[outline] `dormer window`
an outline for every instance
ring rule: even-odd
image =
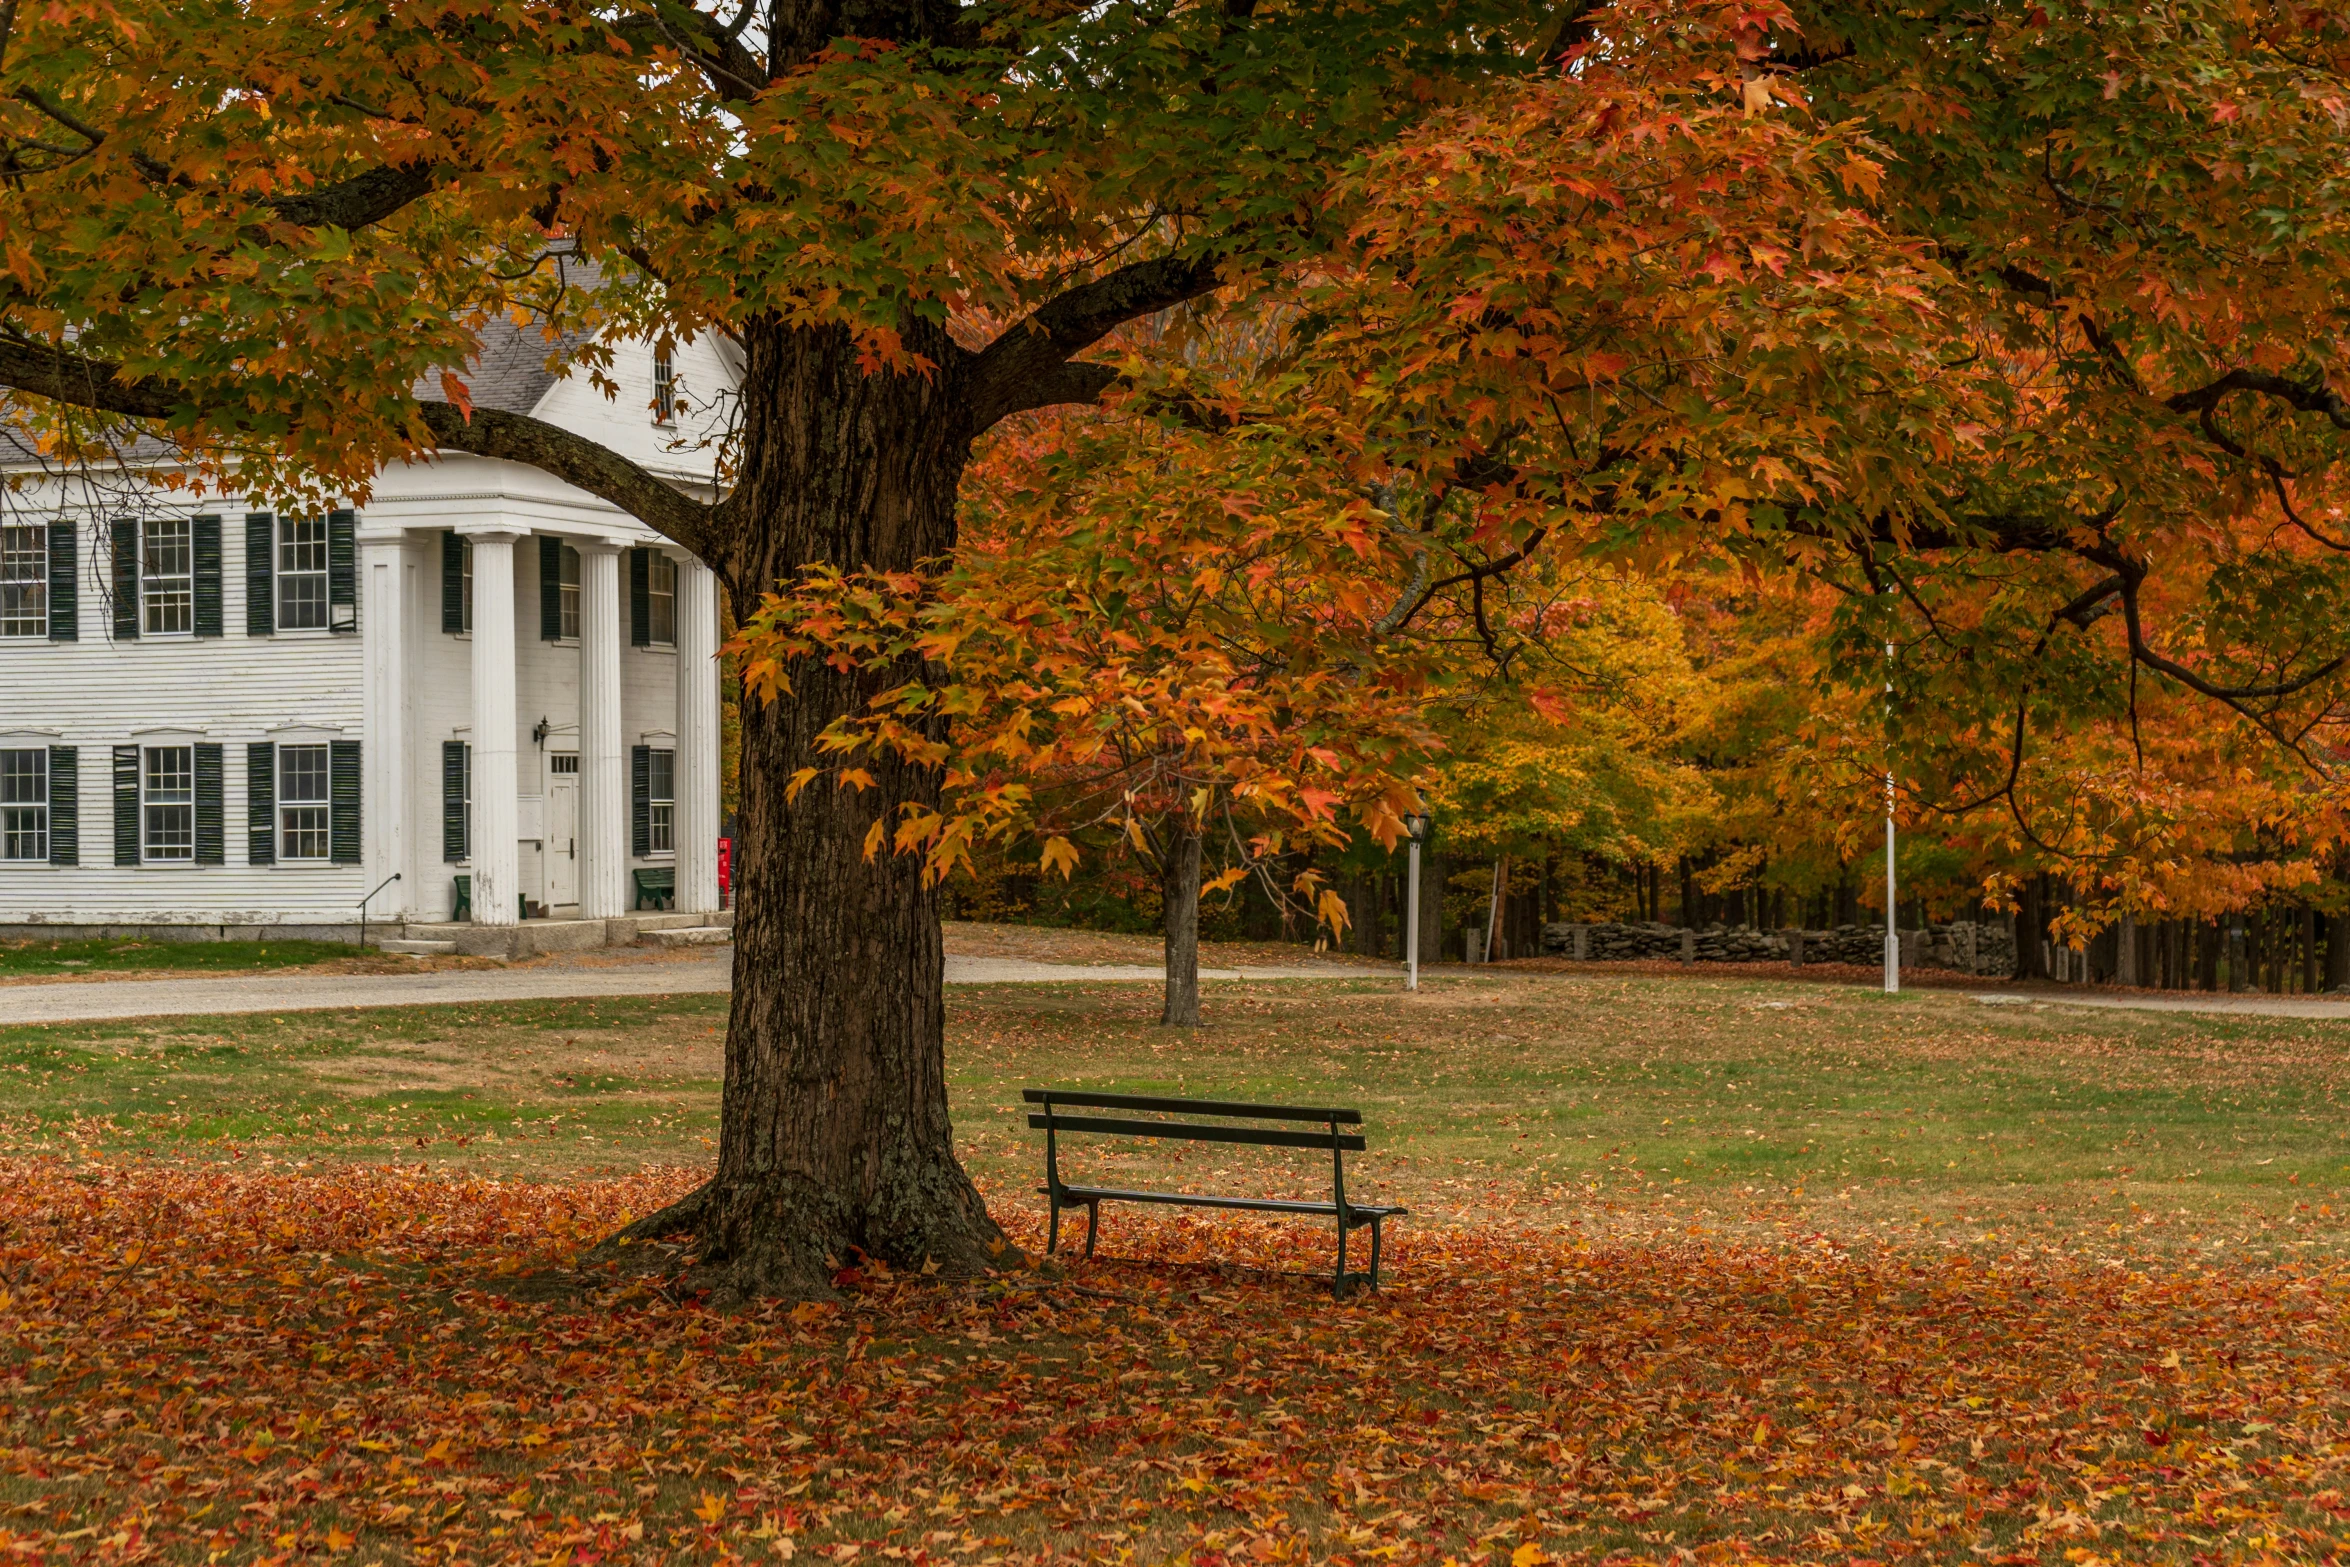
[[[674,366],[671,354],[665,350],[656,350],[653,362],[653,406],[657,423],[668,424],[674,420],[678,404],[676,395]]]

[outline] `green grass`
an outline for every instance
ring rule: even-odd
[[[995,991],[960,1014],[966,1051],[951,1056],[962,1133],[976,1169],[1033,1174],[1035,1159],[1008,1092],[1018,1081],[1352,1105],[1366,1111],[1373,1152],[1362,1163],[1362,1190],[1469,1215],[1492,1207],[1605,1208],[1652,1222],[1805,1226],[1845,1235],[1919,1226],[1967,1237],[2100,1235],[2163,1244],[2335,1245],[2350,1172],[2350,1127],[2340,1112],[2350,1073],[2350,1022],[1983,1005],[1948,991],[1900,995],[1782,982],[1530,975],[1437,983],[1415,1000],[1380,982],[1210,992],[1221,1026],[1178,1041],[1151,1025],[1151,998],[1128,990]],[[1239,1168],[1248,1160],[1208,1155],[1208,1168]],[[1167,1174],[1177,1153],[1141,1160]]]
[[[64,1147],[157,1155],[206,1150],[372,1159],[430,1157],[533,1171],[668,1162],[707,1156],[725,997],[695,996],[508,1003],[495,1007],[441,1006],[0,1028],[0,1124],[17,1150]]]
[[[301,940],[173,942],[112,939],[58,941],[22,940],[0,941],[0,978],[73,974],[102,971],[234,971],[300,966],[362,955],[355,945]]]
[[[1827,1234],[1850,1239],[1897,1233],[1985,1243],[2336,1249],[2350,1176],[2350,1023],[1982,1005],[1952,992],[1901,995],[1783,982],[1570,975],[1493,975],[1436,981],[1416,999],[1375,980],[1210,986],[1207,1029],[1183,1036],[1156,1027],[1153,988],[1109,983],[955,989],[949,999],[949,1073],[964,1158],[990,1189],[1026,1202],[1040,1163],[1018,1090],[1041,1084],[1359,1106],[1372,1141],[1349,1190],[1406,1202],[1425,1217]],[[725,998],[689,996],[0,1029],[0,1124],[15,1149],[452,1160],[519,1174],[706,1160],[714,1137]],[[1067,1167],[1216,1187],[1310,1191],[1327,1173],[1311,1160],[1191,1145],[1078,1149]]]

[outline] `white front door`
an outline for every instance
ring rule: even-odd
[[[557,775],[549,779],[545,810],[545,837],[543,846],[544,898],[550,909],[578,904],[578,777]]]

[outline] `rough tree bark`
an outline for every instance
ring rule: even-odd
[[[943,960],[935,893],[922,883],[919,857],[862,851],[873,822],[897,822],[903,804],[937,805],[939,774],[884,756],[866,764],[875,786],[861,791],[819,783],[786,800],[786,783],[799,767],[827,765],[814,743],[824,728],[912,671],[846,672],[804,660],[787,698],[743,703],[736,944],[719,1157],[712,1180],[680,1203],[631,1227],[633,1236],[690,1233],[709,1281],[747,1293],[811,1294],[857,1251],[901,1265],[972,1269],[1000,1250],[1003,1238],[953,1154],[943,1067]],[[973,434],[965,361],[948,342],[908,342],[942,366],[932,377],[875,375],[860,369],[849,332],[754,323],[745,332],[744,439],[732,534],[713,564],[742,618],[757,609],[762,593],[813,563],[903,571],[954,546],[956,493]]]
[[[1196,823],[1179,811],[1169,826],[1161,863],[1165,978],[1162,1026],[1197,1027],[1200,1023],[1198,932],[1202,874],[1202,836]]]
[[[2015,966],[2014,978],[2020,980],[2048,978],[2043,947],[2047,929],[2045,877],[2027,877],[2021,886],[2016,921]]]

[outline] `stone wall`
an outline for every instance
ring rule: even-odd
[[[1584,961],[1663,959],[1697,962],[1826,962],[1881,966],[1884,950],[1882,925],[1843,925],[1830,930],[1761,930],[1747,926],[1712,926],[1694,929],[1655,923],[1589,923],[1555,922],[1543,926],[1543,952]],[[2014,970],[2014,940],[2003,925],[1989,922],[1956,922],[1900,932],[1903,968],[1937,968],[1979,975],[2005,976]]]

